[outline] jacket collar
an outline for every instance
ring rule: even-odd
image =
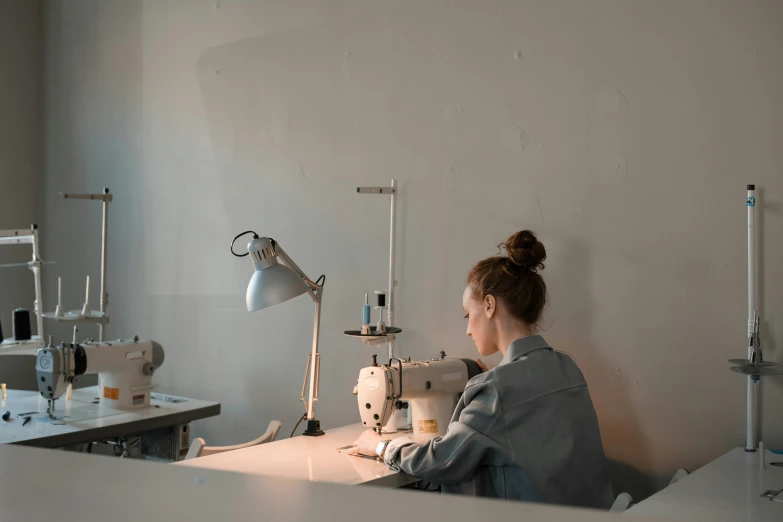
[[[520,338],[512,342],[509,346],[505,355],[500,363],[501,365],[511,362],[527,355],[532,352],[543,349],[553,350],[544,339],[539,335],[532,335],[526,337]]]

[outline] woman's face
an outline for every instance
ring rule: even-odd
[[[466,334],[472,338],[482,356],[488,356],[497,352],[497,332],[495,321],[492,320],[496,312],[496,301],[494,296],[488,296],[483,300],[479,300],[474,297],[472,288],[468,285],[463,294],[462,302],[468,323]]]

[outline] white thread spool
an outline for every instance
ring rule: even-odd
[[[58,277],[58,303],[56,307],[55,314],[56,318],[61,318],[64,316],[64,312],[62,308],[61,296],[62,292],[62,281],[61,277]]]
[[[87,317],[91,316],[91,311],[89,305],[89,285],[90,279],[89,274],[86,278],[86,293],[85,302],[82,311],[82,316]]]

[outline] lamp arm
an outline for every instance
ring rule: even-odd
[[[313,281],[301,270],[280,245],[274,239],[269,238],[277,256],[287,266],[299,275],[308,286],[308,292],[315,304],[313,339],[312,350],[305,373],[301,400],[304,400],[304,391],[309,375],[309,391],[306,405],[307,409],[306,417],[308,422],[307,428],[304,435],[322,435],[323,433],[320,428],[320,422],[316,419],[315,408],[315,403],[318,399],[318,395],[320,376],[320,356],[318,350],[320,327],[320,313],[323,285]]]
[[[276,254],[283,263],[299,275],[308,286],[308,293],[315,303],[320,303],[323,286],[318,284],[310,279],[299,266],[295,263],[278,242],[271,238],[270,239]]]

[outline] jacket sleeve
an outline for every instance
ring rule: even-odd
[[[456,484],[470,480],[480,465],[504,465],[511,459],[511,453],[506,442],[501,399],[495,387],[485,382],[478,382],[467,387],[458,406],[461,410],[457,419],[451,422],[445,435],[431,439],[423,444],[417,444],[408,437],[392,440],[385,451],[384,460],[389,466],[398,471],[403,471],[422,480],[442,485]]]

